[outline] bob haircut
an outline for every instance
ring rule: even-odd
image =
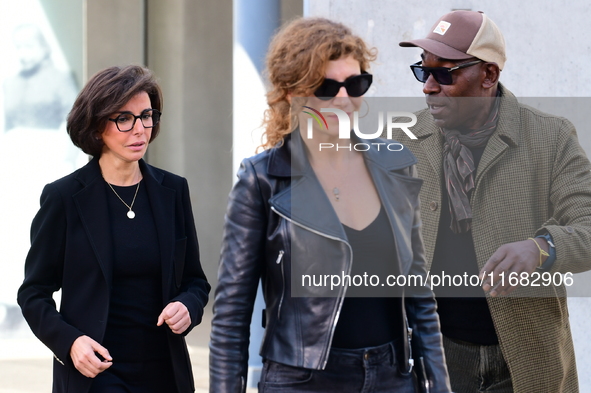
[[[67,131],[74,145],[93,157],[100,157],[104,144],[100,136],[105,131],[107,120],[132,98],[139,93],[146,92],[150,99],[152,109],[162,111],[162,93],[153,73],[147,68],[135,65],[130,65],[125,67],[110,67],[99,72],[90,79],[79,94],[67,118]],[[156,138],[159,132],[160,123],[152,128],[150,143]]]
[[[312,96],[314,91],[323,83],[328,62],[344,57],[351,56],[359,62],[361,72],[366,72],[369,68],[369,64],[376,59],[377,52],[375,48],[369,49],[364,41],[343,24],[323,18],[298,18],[284,26],[272,39],[266,58],[266,72],[271,85],[267,95],[268,108],[265,113],[263,143],[260,147],[267,149],[282,143],[285,136],[292,132],[297,126],[297,118],[295,114],[291,114],[291,105],[287,95],[303,97]]]

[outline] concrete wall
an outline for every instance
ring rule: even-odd
[[[232,0],[209,1],[177,0],[165,1],[147,0],[147,64],[159,77],[163,88],[164,100],[161,134],[151,147],[148,158],[150,163],[188,178],[200,246],[202,264],[209,281],[215,286],[223,222],[228,194],[232,184]]]
[[[145,65],[145,43],[144,39],[145,23],[144,0],[129,0],[125,1],[115,0],[86,0],[84,4],[84,35],[83,58],[84,72],[83,76],[84,82],[98,71],[114,65],[140,64]]]
[[[421,91],[408,66],[419,60],[420,49],[402,48],[397,45],[399,41],[425,36],[438,17],[454,9],[468,9],[485,12],[499,27],[505,36],[508,59],[500,80],[507,85],[516,96],[561,97],[590,97],[591,73],[586,68],[591,58],[591,39],[587,31],[589,12],[588,2],[581,0],[570,1],[562,0],[524,0],[520,1],[502,0],[493,1],[461,0],[445,0],[437,2],[426,0],[405,1],[393,0],[344,1],[334,0],[309,0],[307,8],[308,16],[323,16],[338,20],[354,28],[356,32],[379,50],[379,58],[373,69],[377,77],[372,95],[398,97],[421,96]]]

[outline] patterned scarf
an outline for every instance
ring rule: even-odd
[[[497,95],[488,118],[483,126],[466,134],[461,134],[458,130],[440,129],[445,139],[443,147],[444,160],[443,164],[445,184],[449,197],[449,206],[452,219],[451,220],[450,228],[455,234],[468,232],[471,228],[472,214],[468,193],[474,188],[474,173],[476,169],[471,149],[484,147],[495,130],[497,125],[500,99]]]

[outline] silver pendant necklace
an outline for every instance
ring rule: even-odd
[[[132,220],[135,216],[135,212],[132,210],[139,188],[141,180],[137,185],[136,189],[131,205],[128,205],[117,193],[110,183],[108,181],[107,183],[111,189],[118,198],[129,210],[127,213],[127,217]]]
[[[337,202],[338,200],[339,202],[340,196],[340,191],[338,187],[334,187],[332,191],[334,196]]]

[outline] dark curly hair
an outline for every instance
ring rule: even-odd
[[[162,93],[153,73],[145,67],[133,65],[122,67],[110,67],[99,72],[90,79],[79,94],[67,118],[67,131],[74,144],[88,154],[95,157],[100,157],[104,144],[99,135],[104,132],[108,118],[116,112],[138,93],[144,92],[148,94],[153,109],[162,110]],[[160,123],[152,128],[150,143],[158,136]]]

